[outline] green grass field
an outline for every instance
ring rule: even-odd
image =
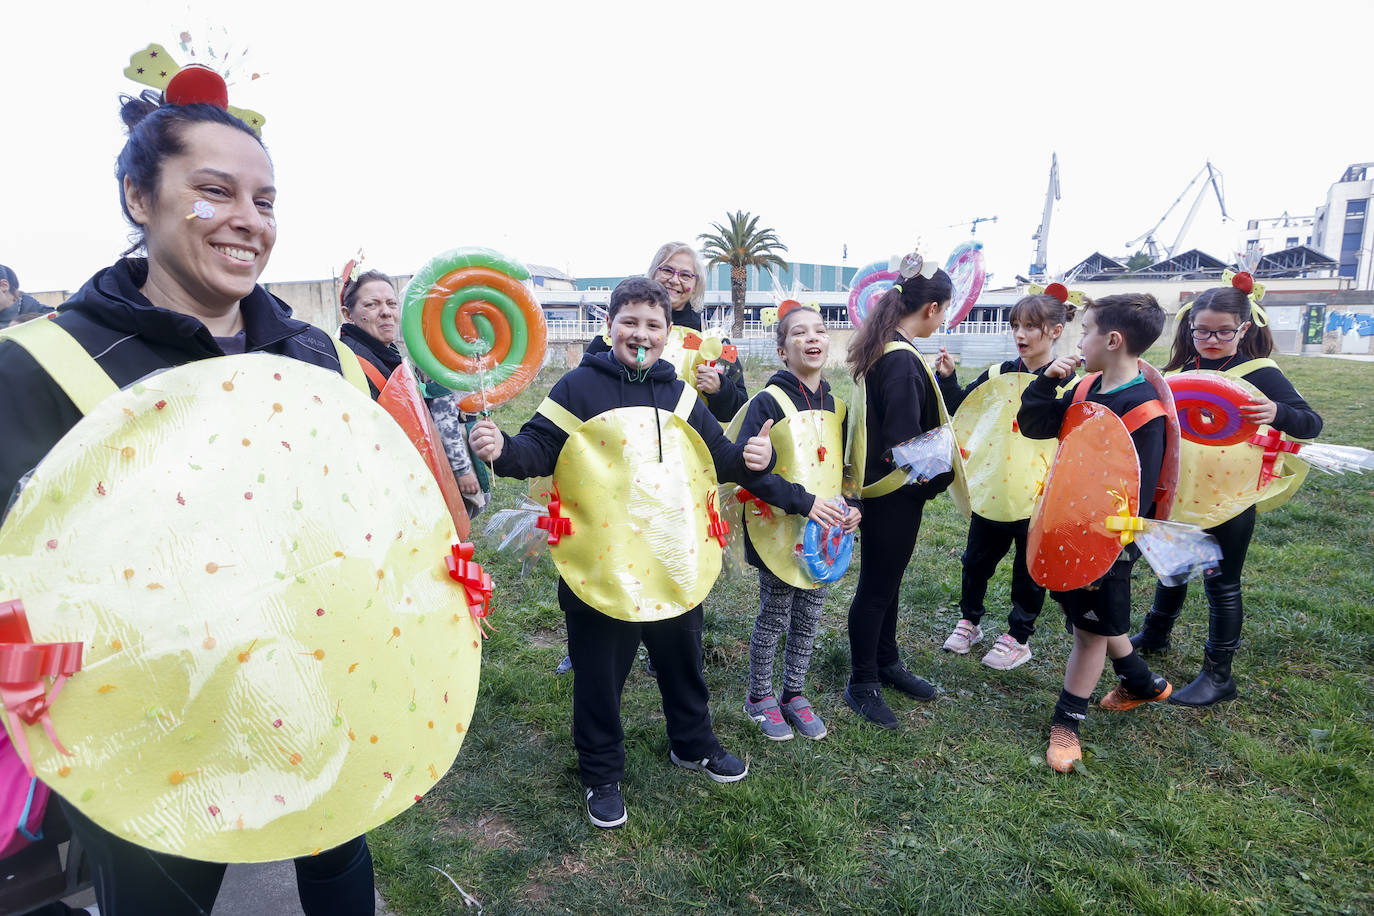
[[[966,523],[944,496],[931,504],[902,588],[899,639],[910,667],[942,689],[937,701],[924,705],[887,691],[902,728],[888,733],[860,721],[840,700],[850,661],[844,623],[856,573],[832,588],[806,690],[831,733],[822,741],[769,742],[742,713],[757,577],[722,578],[707,603],[704,643],[715,728],[727,749],[748,760],[751,774],[739,784],[719,785],[670,764],[656,683],[637,665],[624,690],[629,824],[620,830],[597,830],[586,820],[570,734],[572,677],[551,674],[565,648],[549,560],[522,576],[518,559],[486,549],[480,556],[496,580],[495,635],[485,646],[481,685],[471,731],[451,772],[420,804],[370,836],[382,892],[396,914],[471,913],[440,867],[491,913],[815,912],[820,913],[1374,913],[1374,645],[1374,477],[1313,475],[1289,506],[1261,517],[1247,562],[1245,642],[1234,664],[1241,698],[1205,711],[1163,705],[1115,715],[1094,708],[1084,726],[1085,772],[1060,776],[1043,763],[1046,735],[1070,643],[1057,605],[1047,600],[1028,665],[1004,674],[980,666],[981,651],[1005,629],[1009,558],[994,579],[983,624],[989,640],[963,658],[939,649],[955,622]],[[1323,441],[1374,448],[1374,365],[1316,357],[1278,362],[1326,422]],[[1179,686],[1197,674],[1206,633],[1206,606],[1195,586],[1174,636],[1175,651],[1152,665]],[[517,431],[557,376],[549,372],[495,416],[506,431]],[[1139,562],[1135,582],[1136,622],[1147,608],[1154,580]],[[514,504],[523,486],[503,479],[496,488],[496,508]],[[774,367],[749,365],[749,388],[754,392]],[[1110,687],[1110,666],[1094,700]],[[850,385],[831,372],[842,397]]]

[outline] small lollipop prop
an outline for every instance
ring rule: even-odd
[[[1105,529],[1118,533],[1122,546],[1135,543],[1162,583],[1167,586],[1181,585],[1200,575],[1206,575],[1217,569],[1222,559],[1222,551],[1216,539],[1196,525],[1163,521],[1132,516],[1125,496],[1113,491],[1118,503],[1117,513],[1104,519]]]
[[[530,277],[526,267],[490,249],[471,247],[454,249],[432,258],[414,277],[405,292],[401,324],[406,347],[413,360],[439,385],[467,393],[458,403],[465,412],[487,415],[491,408],[505,402],[527,386],[541,368],[546,349],[547,331],[542,308],[522,282]]]
[[[855,327],[860,326],[867,316],[869,310],[885,292],[898,282],[900,275],[899,271],[891,265],[890,259],[872,262],[860,269],[851,282],[851,290],[848,301],[848,313],[851,324]]]
[[[813,520],[808,520],[803,530],[802,542],[798,547],[798,557],[806,573],[818,583],[830,583],[842,578],[851,564],[854,538],[852,533],[845,532],[840,524],[825,528]],[[847,502],[838,497],[830,501],[845,512],[848,508]]]
[[[972,241],[957,245],[946,262],[945,269],[950,276],[953,284],[953,294],[951,298],[951,311],[948,321],[948,327],[952,328],[957,325],[968,315],[980,296],[986,277],[982,242]]]

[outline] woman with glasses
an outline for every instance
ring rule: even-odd
[[[1268,425],[1292,437],[1310,439],[1320,434],[1323,423],[1270,358],[1274,342],[1262,310],[1249,299],[1249,274],[1236,275],[1236,285],[1209,289],[1179,313],[1171,357],[1165,368],[1165,373],[1209,370],[1244,379],[1262,393],[1240,411],[1248,421]],[[1201,673],[1187,686],[1174,692],[1168,702],[1195,707],[1207,706],[1236,697],[1237,689],[1231,674],[1232,658],[1239,647],[1242,623],[1241,572],[1255,525],[1256,507],[1252,505],[1207,531],[1217,539],[1223,554],[1218,574],[1203,581],[1209,607],[1209,632]],[[1141,631],[1130,640],[1144,654],[1166,652],[1170,645],[1170,633],[1184,602],[1188,587],[1159,585]]]
[[[705,401],[711,414],[724,425],[749,400],[739,360],[698,361],[694,352],[680,345],[687,331],[702,332],[701,308],[705,293],[705,269],[696,251],[684,242],[668,242],[657,250],[645,275],[661,284],[668,291],[672,308],[672,335],[660,358],[677,364],[679,375],[694,385]],[[601,337],[595,337],[586,350],[592,353],[610,350],[608,342]]]

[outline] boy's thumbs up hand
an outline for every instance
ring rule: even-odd
[[[762,471],[766,470],[772,459],[773,452],[769,435],[774,422],[770,418],[763,425],[757,434],[748,440],[743,451],[744,460],[746,467],[753,471]]]

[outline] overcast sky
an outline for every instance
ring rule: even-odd
[[[359,246],[375,268],[405,274],[448,247],[477,244],[586,276],[636,273],[665,239],[691,239],[735,208],[754,212],[790,246],[790,260],[838,263],[845,243],[853,266],[907,250],[918,237],[941,258],[969,232],[949,225],[997,215],[978,229],[997,286],[1028,270],[1053,151],[1059,156],[1063,197],[1053,213],[1049,271],[1063,271],[1097,248],[1113,255],[1155,223],[1209,157],[1224,175],[1229,224],[1208,192],[1186,245],[1229,257],[1245,219],[1311,212],[1349,163],[1374,160],[1369,44],[1374,7],[1368,0],[1222,3],[830,2],[449,2],[289,3],[282,0],[207,4],[74,1],[6,3],[0,66],[5,128],[0,261],[14,268],[27,290],[74,289],[127,245],[111,170],[123,140],[115,95],[140,88],[121,75],[131,53],[154,41],[174,52],[179,32],[221,25],[264,77],[230,86],[231,103],[263,112],[279,190],[279,237],[265,281],[329,278]],[[1170,245],[1191,196],[1159,234]]]

